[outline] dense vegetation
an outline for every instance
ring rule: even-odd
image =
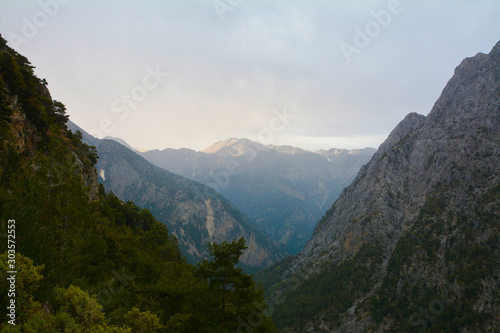
[[[177,242],[164,224],[158,222],[148,210],[141,209],[131,202],[123,202],[112,193],[107,193],[102,185],[97,187],[95,165],[98,157],[94,148],[82,143],[81,134],[68,131],[66,124],[67,118],[63,103],[52,100],[43,80],[36,78],[29,61],[7,46],[4,39],[0,38],[0,232],[3,236],[0,246],[0,302],[2,309],[1,332],[230,332],[252,326],[254,332],[274,332],[271,321],[261,313],[265,307],[262,289],[256,286],[252,278],[235,267],[245,246],[244,239],[210,245],[213,260],[206,260],[197,266],[188,264],[181,255]],[[7,324],[5,310],[10,299],[4,291],[9,289],[6,235],[10,219],[15,219],[16,251],[16,326]]]
[[[274,266],[258,275],[258,280],[262,279],[265,284],[276,283],[273,288],[286,291],[281,297],[281,301],[277,302],[273,317],[278,327],[290,327],[297,331],[305,331],[306,325],[312,322],[319,316],[326,317],[331,321],[340,322],[340,315],[353,305],[354,300],[368,292],[376,282],[373,277],[374,273],[381,263],[383,250],[380,245],[363,245],[354,257],[317,274],[306,278],[299,272],[293,276],[280,282],[280,272],[283,268],[283,263]]]

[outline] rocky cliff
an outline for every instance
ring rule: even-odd
[[[393,131],[371,159],[317,225],[312,238],[288,268],[285,278],[300,273],[302,283],[298,290],[288,290],[286,303],[278,309],[275,317],[285,331],[302,332],[392,332],[407,330],[413,332],[497,332],[500,325],[500,119],[500,42],[487,54],[480,54],[464,60],[458,67],[428,116],[409,114]],[[305,315],[292,309],[294,302],[302,301],[319,294],[315,301],[322,304],[315,313]]]

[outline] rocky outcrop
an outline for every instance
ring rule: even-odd
[[[42,167],[36,163],[35,151],[40,148],[39,146],[43,136],[48,134],[41,132],[27,117],[17,95],[12,95],[6,86],[3,97],[7,102],[7,107],[10,113],[9,121],[9,134],[7,138],[0,138],[0,143],[5,146],[7,144],[13,148],[16,153],[24,157],[35,171]],[[75,175],[80,178],[83,184],[88,190],[89,200],[93,201],[97,199],[98,187],[98,181],[97,174],[93,166],[89,164],[85,157],[77,153],[78,147],[74,147],[67,151],[66,163],[54,162],[49,169],[49,175],[53,180],[53,186],[64,180],[69,169]],[[48,100],[52,100],[49,90],[44,85],[40,84],[37,88],[42,96],[46,97]],[[64,140],[69,140],[66,135],[66,130],[61,129],[57,135]]]
[[[17,96],[8,97],[11,103],[9,107],[12,111],[11,117],[10,118],[12,139],[11,143],[17,153],[24,154],[28,156],[32,156],[34,151],[34,147],[39,139],[34,130],[33,126],[27,121],[26,116],[18,104],[17,100]]]
[[[369,278],[369,290],[353,300],[351,309],[343,313],[339,322],[334,322],[322,313],[318,313],[307,325],[316,332],[380,332],[397,328],[418,329],[431,326],[439,320],[434,316],[432,320],[410,315],[412,308],[418,304],[426,306],[434,299],[424,296],[449,284],[460,300],[445,306],[446,310],[457,308],[455,316],[464,313],[483,318],[479,320],[456,319],[458,332],[485,332],[500,327],[500,258],[499,234],[500,208],[500,42],[488,55],[480,54],[462,61],[427,117],[410,113],[392,132],[367,165],[363,167],[350,186],[346,188],[325,216],[319,221],[311,239],[290,266],[285,277],[300,271],[309,279],[326,270],[331,270],[354,258],[360,250],[375,244],[383,248],[378,267]],[[443,325],[454,324],[446,321]],[[407,318],[401,313],[409,313]]]

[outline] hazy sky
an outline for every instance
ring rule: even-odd
[[[65,103],[71,119],[93,135],[121,137],[136,148],[187,148],[200,150],[217,141],[232,137],[248,137],[266,144],[287,144],[309,149],[377,147],[408,112],[427,114],[461,60],[479,52],[488,53],[500,37],[500,1],[309,1],[199,0],[167,1],[0,0],[0,32],[18,52],[26,56],[36,68],[36,75],[47,79],[52,97]]]

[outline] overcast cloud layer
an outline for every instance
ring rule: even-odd
[[[262,1],[240,0],[192,1],[165,1],[1,0],[0,5],[0,32],[16,50],[30,59],[38,76],[47,79],[52,96],[66,104],[71,120],[96,136],[119,136],[135,147],[146,148],[186,147],[200,150],[217,141],[232,137],[249,137],[267,144],[287,144],[309,149],[377,147],[408,112],[428,113],[458,64],[465,58],[480,52],[487,53],[500,38],[500,1],[375,1]]]

